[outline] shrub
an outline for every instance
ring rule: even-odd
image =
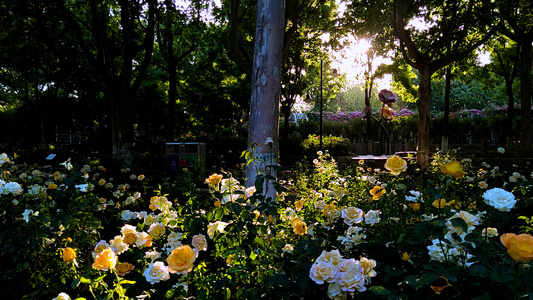
[[[322,139],[323,149],[329,153],[334,156],[343,156],[351,154],[351,141],[346,138],[335,136],[328,135],[330,136],[323,136]],[[320,150],[320,137],[315,135],[309,135],[307,139],[303,141],[302,145],[304,150],[307,155],[312,156]]]

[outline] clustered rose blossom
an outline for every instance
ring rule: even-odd
[[[349,259],[343,258],[338,250],[323,251],[313,264],[309,274],[310,278],[318,284],[329,283],[328,290],[328,297],[332,299],[344,296],[348,293],[357,291],[362,292],[366,290],[365,283],[369,282],[370,278],[376,276],[376,272],[372,269],[376,266],[376,261],[362,257],[358,260],[353,258]]]
[[[454,263],[459,266],[466,267],[470,267],[474,262],[470,261],[473,257],[471,254],[467,253],[463,247],[459,245],[452,245],[438,239],[433,239],[431,245],[427,246],[429,256],[431,257],[431,260],[437,261],[443,263],[450,262]]]

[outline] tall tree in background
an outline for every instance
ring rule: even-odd
[[[197,38],[199,34],[201,3],[197,2],[191,3],[189,12],[178,9],[173,0],[165,0],[158,10],[158,20],[156,30],[157,41],[159,45],[159,49],[166,63],[166,68],[168,75],[168,96],[166,126],[166,137],[167,141],[174,141],[175,137],[176,121],[176,108],[178,81],[178,64],[192,53],[195,49],[197,45]]]
[[[504,80],[505,86],[505,93],[508,99],[507,112],[506,130],[504,131],[507,135],[507,142],[510,143],[513,129],[513,121],[515,114],[515,105],[513,89],[513,84],[518,74],[520,53],[520,46],[503,35],[499,35],[488,43],[487,48],[491,54],[491,63],[487,67],[490,71],[494,73]]]
[[[254,185],[257,174],[270,175],[265,166],[273,163],[279,147],[278,137],[279,133],[279,104],[281,85],[282,59],[284,28],[284,15],[285,4],[283,0],[277,1],[259,0],[257,8],[256,28],[254,54],[254,60],[252,72],[252,91],[249,120],[249,151],[255,154],[253,155],[266,163],[251,163],[247,165],[246,172],[247,186]],[[266,192],[275,200],[275,191],[270,190]],[[260,145],[253,150],[254,145]],[[267,144],[268,139],[271,143]]]
[[[429,166],[429,130],[431,95],[431,76],[437,71],[452,63],[463,59],[490,38],[497,29],[494,23],[495,19],[492,15],[492,8],[490,4],[459,1],[448,1],[435,3],[431,1],[425,1],[424,5],[394,1],[393,24],[395,33],[400,42],[399,48],[405,61],[419,72],[420,77],[418,107],[418,128],[417,163],[426,170]],[[409,20],[416,17],[423,20],[431,26],[425,30],[408,27]]]
[[[71,31],[77,39],[83,54],[87,59],[98,76],[102,79],[111,98],[110,108],[112,135],[111,140],[113,157],[122,160],[127,166],[131,166],[133,162],[133,145],[134,141],[133,120],[133,98],[140,86],[150,64],[154,45],[156,0],[146,0],[132,1],[122,0],[106,2],[90,0],[87,6],[77,2],[61,2],[60,8],[68,25],[66,29]]]
[[[521,147],[525,150],[530,150],[532,143],[531,114],[532,92],[531,86],[532,82],[531,74],[533,63],[533,2],[526,0],[513,0],[502,4],[500,8],[506,26],[501,29],[501,32],[516,42],[520,48],[520,93],[521,115]]]

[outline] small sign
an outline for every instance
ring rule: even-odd
[[[55,158],[56,154],[51,154],[47,156],[46,159],[47,160],[51,160]]]

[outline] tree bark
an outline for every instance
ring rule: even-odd
[[[253,68],[252,73],[252,91],[250,109],[248,150],[260,161],[265,161],[265,163],[253,162],[246,165],[246,186],[253,186],[257,175],[270,175],[275,176],[275,171],[265,167],[277,159],[279,143],[278,139],[279,133],[279,105],[281,88],[282,56],[284,29],[284,0],[276,1],[258,0],[257,13]],[[275,200],[275,191],[272,187],[267,185],[264,189],[264,195]],[[271,137],[273,144],[266,145],[266,141]]]
[[[531,35],[533,35],[533,28],[528,35],[529,38],[523,40],[521,48],[521,82],[520,86],[521,92],[521,148],[525,150],[530,150],[532,145],[531,114],[531,99],[532,95],[531,88],[532,81],[531,80],[531,76],[533,53],[532,40]]]
[[[429,147],[430,143],[429,138],[430,113],[431,95],[431,79],[432,73],[430,70],[429,64],[425,64],[422,68],[419,69],[420,77],[418,107],[418,130],[417,153],[416,159],[418,164],[422,168],[426,169],[429,168]]]
[[[450,103],[451,81],[451,72],[450,67],[447,67],[445,73],[445,86],[444,107],[444,111],[442,128],[441,149],[441,153],[448,153],[449,137],[449,125]]]

